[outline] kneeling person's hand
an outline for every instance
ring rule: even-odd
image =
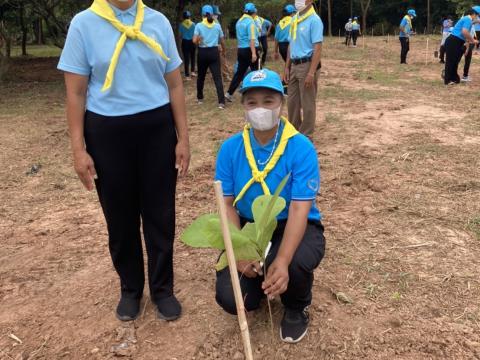
[[[268,269],[267,274],[266,280],[262,283],[262,288],[267,296],[271,299],[277,296],[283,294],[287,290],[289,281],[288,263],[277,258]]]
[[[259,262],[257,261],[251,262],[253,261],[249,261],[239,260],[241,261],[237,261],[237,270],[245,276],[249,278],[255,278],[260,275],[260,276],[263,275],[263,271],[261,266]]]

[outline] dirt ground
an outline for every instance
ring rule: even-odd
[[[328,252],[316,274],[310,332],[303,342],[293,347],[278,340],[278,326],[282,312],[281,304],[274,303],[275,335],[271,334],[266,307],[249,316],[255,359],[480,359],[480,121],[477,104],[480,93],[480,55],[474,58],[471,84],[445,88],[441,83],[439,66],[432,55],[438,39],[431,40],[426,58],[426,38],[414,38],[408,66],[399,66],[399,42],[391,38],[369,38],[357,48],[344,49],[337,39],[329,39],[325,45],[322,75],[319,83],[318,124],[314,139],[321,163],[322,191],[317,201],[324,215]],[[214,301],[214,268],[216,251],[189,249],[177,240],[175,258],[176,292],[184,307],[184,316],[174,324],[158,321],[147,295],[141,319],[129,324],[118,323],[113,312],[119,297],[119,284],[108,254],[106,227],[95,194],[84,191],[73,172],[63,107],[64,91],[61,75],[55,71],[56,59],[26,59],[13,62],[8,81],[0,86],[0,359],[107,359],[122,356],[138,359],[243,359],[237,319],[223,313]],[[215,210],[212,182],[215,155],[221,141],[242,128],[242,114],[238,100],[223,113],[216,109],[212,82],[207,83],[207,103],[196,106],[194,81],[186,85],[193,159],[190,175],[178,183],[178,234],[198,215]]]

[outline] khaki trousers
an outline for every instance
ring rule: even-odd
[[[316,100],[318,85],[317,87],[319,73],[318,69],[315,74],[314,85],[308,88],[305,87],[305,80],[310,68],[311,62],[305,63],[296,65],[292,64],[290,74],[290,80],[288,86],[288,114],[289,120],[299,132],[311,138],[313,136],[316,122]],[[302,109],[303,111],[303,120],[302,117]]]

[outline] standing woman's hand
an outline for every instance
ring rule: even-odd
[[[83,185],[88,191],[92,191],[94,188],[94,180],[97,179],[97,174],[94,166],[94,162],[90,155],[84,150],[74,151],[74,168]]]

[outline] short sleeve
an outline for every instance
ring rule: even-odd
[[[275,38],[274,36],[275,40],[279,41],[277,40],[279,40],[280,27],[278,24],[275,29]]]
[[[266,28],[268,29],[272,24],[269,20],[265,20],[266,22]]]
[[[176,42],[172,27],[169,22],[165,20],[165,25],[167,33],[166,40],[167,49],[163,49],[170,60],[166,65],[165,73],[169,73],[177,69],[182,63],[182,61],[178,53]]]
[[[200,36],[200,32],[199,25],[196,25],[194,31],[194,36]]]
[[[184,35],[185,31],[184,27],[185,26],[181,25],[179,27],[179,33],[182,37]]]
[[[466,30],[470,31],[473,23],[470,17],[467,17],[463,26],[463,28],[468,29]]]
[[[248,27],[248,38],[251,40],[256,38],[256,27],[254,22],[251,22]]]
[[[62,53],[57,67],[59,70],[76,74],[85,76],[89,76],[91,72],[91,68],[88,61],[85,44],[81,32],[81,28],[75,17],[70,26]]]
[[[405,27],[407,24],[407,20],[404,18],[403,18],[400,24],[400,27]]]
[[[320,173],[317,155],[314,147],[310,143],[308,147],[305,145],[301,147],[302,153],[295,157],[295,162],[292,168],[292,190],[291,199],[294,201],[310,201],[315,199],[320,188]]]
[[[217,156],[216,169],[215,180],[222,182],[222,186],[224,194],[224,196],[234,196],[234,182],[233,169],[231,157],[231,152],[229,149],[228,143],[224,143],[221,147]]]
[[[220,25],[218,25],[219,33],[219,37],[220,39],[224,37],[224,33]]]
[[[323,24],[320,18],[316,17],[311,26],[311,42],[314,44],[323,42],[323,33],[324,29]]]

